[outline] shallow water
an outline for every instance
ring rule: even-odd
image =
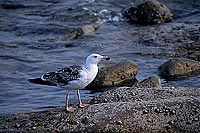
[[[50,0],[40,1],[38,0],[28,1],[19,0],[14,2],[9,2],[4,1],[0,2],[1,6],[0,11],[0,73],[0,115],[3,115],[18,112],[23,112],[41,110],[56,106],[61,106],[65,104],[65,99],[66,91],[56,87],[42,86],[29,83],[26,79],[41,76],[44,72],[55,71],[69,65],[76,64],[83,64],[87,56],[92,53],[99,53],[104,55],[108,55],[113,59],[108,63],[117,62],[128,59],[135,61],[139,67],[139,72],[137,76],[137,80],[142,80],[150,76],[158,75],[158,71],[157,68],[164,62],[168,60],[173,53],[173,47],[163,48],[159,46],[151,44],[146,45],[140,44],[136,41],[138,38],[134,38],[134,31],[142,29],[151,28],[150,26],[131,25],[124,21],[120,13],[121,9],[130,3],[130,1],[111,1],[79,0],[64,1],[58,0]],[[67,36],[71,30],[93,23],[100,23],[101,27],[95,32],[75,40],[66,40]],[[166,86],[179,86],[200,87],[200,76],[190,77],[184,80],[167,82],[162,79],[162,83]],[[87,100],[100,93],[91,94],[89,90],[81,90],[81,96],[83,100]],[[76,93],[75,91],[70,94],[70,103],[77,103]],[[148,55],[158,55],[161,53],[167,56],[156,57]],[[98,65],[102,66],[108,62],[104,61]],[[193,9],[195,7],[187,7],[185,10]],[[15,6],[7,6],[14,3]]]

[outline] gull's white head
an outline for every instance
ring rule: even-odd
[[[107,56],[103,56],[98,54],[92,54],[88,56],[86,60],[86,65],[93,64],[97,64],[102,60],[108,60],[111,58]]]

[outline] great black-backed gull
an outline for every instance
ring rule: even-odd
[[[88,56],[86,60],[86,64],[84,66],[80,66],[76,65],[67,67],[55,72],[49,72],[45,74],[41,77],[39,78],[29,79],[29,82],[45,85],[58,86],[67,90],[68,90],[68,93],[66,97],[66,111],[68,112],[72,112],[76,111],[76,108],[73,108],[68,106],[69,94],[70,90],[77,90],[77,94],[79,102],[79,107],[85,107],[90,105],[88,104],[83,104],[81,101],[79,90],[85,88],[88,84],[92,82],[96,76],[98,71],[98,67],[97,64],[102,60],[107,60],[111,59],[107,56],[103,56],[98,54],[92,54]]]

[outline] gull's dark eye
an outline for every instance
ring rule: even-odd
[[[97,56],[94,56],[94,58],[97,58]]]

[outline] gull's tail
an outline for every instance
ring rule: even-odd
[[[36,78],[32,79],[28,79],[28,81],[35,84],[48,85],[52,86],[56,86],[56,84],[54,84],[51,82],[42,80],[41,78]]]

